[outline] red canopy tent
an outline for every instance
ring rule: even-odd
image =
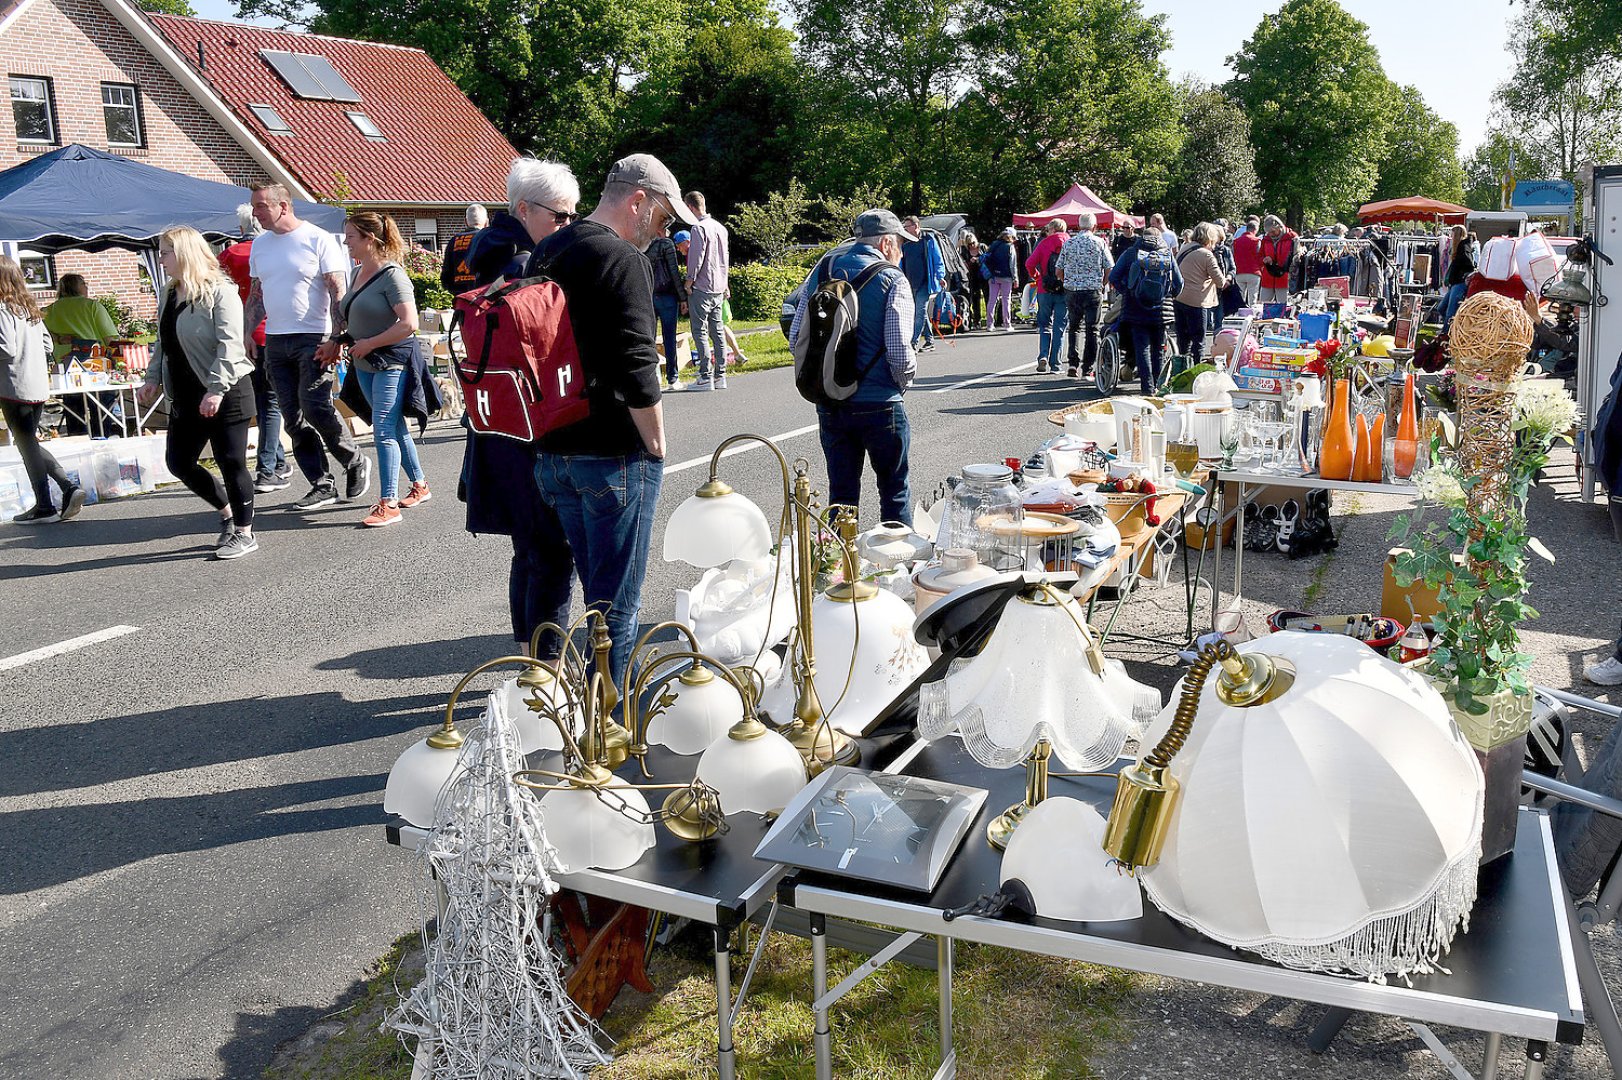
[[[1360,224],[1386,223],[1404,221],[1438,221],[1444,224],[1463,224],[1470,211],[1466,207],[1424,197],[1408,197],[1365,204],[1359,208],[1358,219]]]
[[[1045,210],[1031,214],[1014,214],[1013,221],[1014,226],[1024,228],[1040,228],[1056,218],[1063,219],[1069,227],[1074,228],[1078,226],[1078,215],[1083,212],[1092,212],[1096,217],[1096,224],[1108,228],[1119,222],[1129,222],[1136,227],[1141,227],[1143,219],[1120,213],[1083,184],[1073,184],[1067,192]]]

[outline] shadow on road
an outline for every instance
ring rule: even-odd
[[[513,653],[515,644],[507,635],[486,635],[420,643],[415,645],[363,650],[315,664],[316,669],[326,671],[352,671],[364,679],[393,679],[403,677],[461,676],[484,661]],[[490,677],[492,686],[499,676],[493,673]]]

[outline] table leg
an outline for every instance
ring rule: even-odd
[[[1525,1080],[1539,1080],[1543,1077],[1546,1064],[1547,1052],[1547,1045],[1544,1041],[1528,1040],[1526,1048],[1526,1056],[1527,1060],[1524,1074]]]
[[[812,951],[813,981],[813,1001],[820,1001],[828,992],[826,917],[818,912],[809,916]],[[831,1035],[827,1009],[814,1011],[815,1080],[832,1080]]]
[[[1497,1032],[1487,1033],[1483,1056],[1483,1065],[1479,1080],[1497,1080],[1499,1069],[1499,1058],[1502,1039],[1502,1035]]]
[[[937,960],[941,1057],[943,1071],[953,1060],[953,989],[954,943],[952,938],[944,934],[937,937]],[[956,1074],[954,1069],[948,1075]]]
[[[1223,546],[1221,538],[1227,511],[1226,486],[1217,478],[1217,474],[1213,471],[1211,480],[1216,486],[1215,502],[1217,507],[1216,522],[1217,533],[1214,544],[1211,620],[1214,629],[1217,615],[1220,610],[1223,591]]]
[[[718,1043],[717,1066],[720,1080],[734,1080],[736,1066],[732,1027],[732,1004],[730,958],[730,931],[718,926],[714,928],[715,973],[718,1008]]]

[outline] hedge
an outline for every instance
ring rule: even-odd
[[[408,271],[407,274],[413,286],[415,301],[419,311],[425,308],[437,309],[441,310],[451,308],[454,298],[442,286],[437,272],[432,274]]]
[[[731,292],[731,306],[734,318],[745,321],[774,321],[779,318],[785,297],[800,286],[807,274],[804,268],[763,263],[749,263],[730,268],[728,281]]]

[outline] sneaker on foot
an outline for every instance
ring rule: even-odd
[[[15,516],[11,520],[17,525],[34,525],[54,523],[61,519],[55,507],[46,502],[41,502],[31,509]]]
[[[424,481],[413,482],[407,494],[398,501],[398,506],[403,509],[413,507],[430,500],[432,496],[428,484]]]
[[[707,378],[700,378],[694,382],[690,388],[692,391],[705,392],[713,389],[711,381]]]
[[[221,530],[214,545],[216,551],[226,546],[236,534],[232,518],[224,518],[221,523]]]
[[[290,480],[281,476],[274,472],[261,472],[256,475],[254,486],[254,492],[263,494],[285,489],[290,486]]]
[[[372,469],[370,459],[362,454],[356,460],[346,471],[345,501],[352,501],[363,497],[370,488]]]
[[[398,506],[392,505],[385,501],[380,500],[363,520],[362,525],[369,527],[383,527],[401,522],[403,516]]]
[[[1078,378],[1079,369],[1077,366],[1070,366],[1066,373],[1068,378]]]
[[[683,389],[683,384],[676,380],[668,380],[665,388],[665,392],[675,392]]]
[[[292,465],[285,461],[274,469],[274,475],[283,480],[290,480],[293,471]]]
[[[1038,374],[1043,374],[1048,373],[1049,369],[1046,363],[1042,362],[1038,362],[1035,371]]]
[[[214,558],[221,560],[229,560],[239,558],[257,550],[258,546],[256,538],[250,533],[233,532],[229,540],[214,551]]]
[[[1615,686],[1622,685],[1622,661],[1613,656],[1585,668],[1584,677],[1588,682],[1602,686]]]
[[[294,508],[303,511],[311,510],[334,504],[338,501],[338,494],[335,485],[330,481],[323,481],[313,486],[307,495],[297,500],[292,504]]]
[[[728,388],[727,380],[723,377],[722,377],[714,381],[713,385],[713,389],[718,390],[724,390]]]
[[[87,499],[87,493],[84,487],[75,487],[65,495],[59,514],[59,520],[66,521],[76,516],[81,510]]]

